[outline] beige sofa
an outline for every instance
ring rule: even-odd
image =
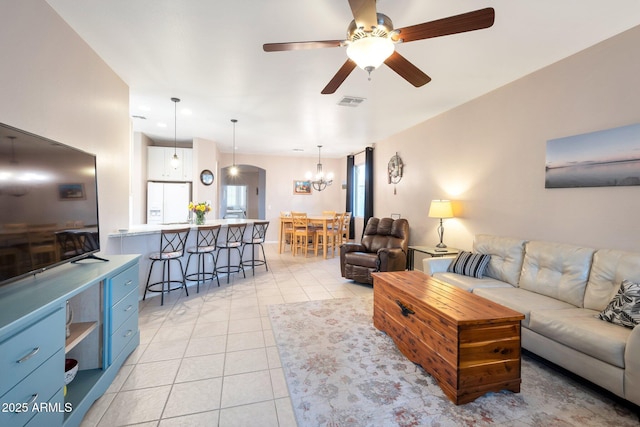
[[[522,347],[594,383],[635,404],[640,406],[640,327],[628,328],[601,320],[595,316],[607,306],[620,287],[622,280],[640,281],[640,254],[608,249],[597,250],[565,244],[483,235],[477,235],[474,241],[472,252],[492,255],[483,278],[476,278],[446,271],[454,258],[427,258],[423,260],[424,273],[523,313],[526,317],[522,322]]]

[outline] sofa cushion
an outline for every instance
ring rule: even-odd
[[[622,281],[627,280],[634,282],[640,282],[640,253],[636,253],[607,249],[602,249],[595,252],[584,299],[584,307],[598,311],[602,311],[609,303],[618,290]]]
[[[501,287],[512,288],[513,286],[507,283],[488,277],[478,278],[456,274],[457,273],[442,272],[432,274],[435,279],[436,279],[452,285],[467,291],[472,292],[477,288],[484,288]]]
[[[520,323],[525,327],[529,326],[531,312],[538,309],[563,309],[574,308],[571,304],[546,296],[519,288],[509,287],[511,288],[475,288],[473,293],[488,299],[502,305],[515,310],[525,315],[525,319]]]
[[[604,310],[597,315],[598,318],[614,324],[630,328],[633,328],[640,323],[640,283],[636,283],[625,280],[623,280],[618,291]]]
[[[473,247],[473,251],[484,254],[490,254],[491,256],[485,275],[492,278],[505,282],[517,287],[519,280],[524,256],[525,240],[513,238],[480,234],[475,236]]]
[[[554,298],[571,304],[577,307],[582,307],[594,249],[556,243],[536,241],[526,243],[525,253],[519,286],[523,289]]]
[[[539,309],[533,310],[530,315],[529,328],[534,331],[544,336],[604,362],[611,364],[620,368],[625,368],[624,357],[626,343],[631,330],[623,327],[604,322],[596,318],[597,312],[593,310],[578,308],[550,310]]]
[[[485,270],[490,260],[491,255],[485,254],[473,253],[465,251],[461,251],[452,262],[449,266],[447,271],[467,276],[478,278],[482,278]]]

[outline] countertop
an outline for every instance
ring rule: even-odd
[[[197,229],[199,226],[195,224],[185,222],[183,223],[159,224],[146,224],[134,225],[126,229],[120,229],[109,233],[107,237],[114,238],[137,236],[152,234],[156,234],[163,230],[167,230],[178,229],[188,227],[192,229]],[[257,219],[244,219],[231,218],[227,219],[215,219],[207,220],[204,225],[218,225],[225,226],[229,224],[252,224]]]

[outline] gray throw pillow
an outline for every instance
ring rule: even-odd
[[[602,312],[596,316],[601,319],[619,325],[632,328],[640,323],[640,283],[635,283],[627,280],[623,280],[619,289],[616,294]]]
[[[457,256],[453,262],[449,266],[448,271],[459,274],[478,278],[482,278],[490,260],[490,255],[486,254],[473,253],[465,251],[461,251]]]

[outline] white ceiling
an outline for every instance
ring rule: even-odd
[[[378,11],[391,17],[396,29],[486,7],[495,7],[496,17],[493,28],[399,45],[395,49],[432,78],[429,84],[416,89],[384,65],[372,73],[371,82],[363,70],[356,69],[333,95],[319,94],[346,59],[345,48],[264,53],[262,43],[338,39],[343,39],[352,16],[347,0],[83,0],[46,0],[130,87],[131,115],[145,116],[147,120],[133,119],[133,128],[156,140],[174,141],[174,104],[169,98],[178,96],[177,139],[182,142],[196,137],[216,141],[223,152],[231,152],[233,127],[229,119],[236,118],[236,142],[238,153],[270,153],[317,156],[317,145],[323,145],[322,157],[340,157],[365,147],[630,28],[640,24],[640,0],[493,0],[378,0]],[[367,98],[357,109],[336,105],[344,95]],[[191,115],[180,114],[184,108],[191,110]],[[158,121],[166,124],[165,129],[157,126]]]

